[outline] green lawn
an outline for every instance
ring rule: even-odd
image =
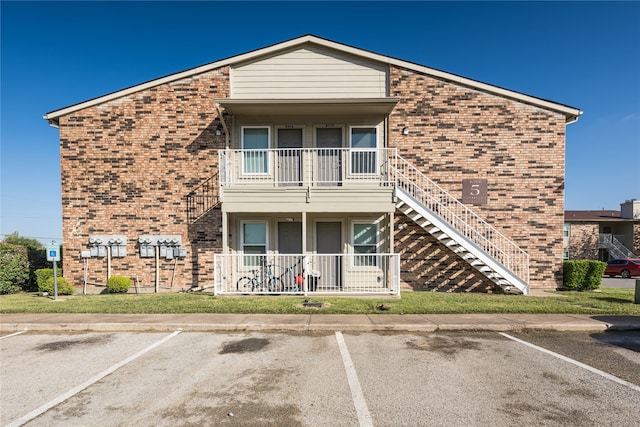
[[[403,292],[401,299],[379,298],[340,298],[336,297],[318,298],[309,298],[309,301],[323,301],[326,307],[320,309],[303,307],[304,296],[262,296],[216,297],[209,293],[133,294],[89,295],[59,296],[58,301],[32,293],[23,293],[0,296],[0,313],[255,313],[276,314],[299,313],[360,314],[378,313],[384,314],[487,313],[554,313],[640,315],[640,304],[633,304],[634,290],[602,288],[600,292],[555,292],[560,297],[539,297],[470,293]],[[376,308],[382,304],[389,309],[383,311]]]

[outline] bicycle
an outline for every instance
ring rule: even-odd
[[[280,276],[280,281],[284,288],[285,292],[296,292],[302,290],[302,286],[304,281],[304,271],[298,268],[299,271],[296,275],[296,267],[301,266],[303,258],[299,257],[294,264],[286,268]]]
[[[238,292],[282,292],[282,284],[281,279],[274,274],[272,268],[274,265],[265,261],[267,260],[261,260],[261,265],[259,270],[251,270],[252,277],[244,276],[239,278],[236,284]]]

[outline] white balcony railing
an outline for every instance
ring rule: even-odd
[[[318,294],[399,294],[400,278],[399,254],[314,254],[270,255],[215,254],[215,294],[299,294],[303,295]]]
[[[220,186],[226,187],[262,184],[272,186],[339,186],[349,182],[389,184],[390,161],[395,155],[395,149],[365,149],[331,148],[304,149],[300,148],[284,148],[282,149],[233,150],[223,150],[219,152],[220,176]]]

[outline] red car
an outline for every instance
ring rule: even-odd
[[[623,278],[629,278],[632,276],[640,276],[640,259],[625,258],[623,259],[617,259],[608,261],[604,274],[611,277],[619,275]]]

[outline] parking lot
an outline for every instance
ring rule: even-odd
[[[141,333],[123,332],[62,334],[29,332],[1,337],[1,425],[68,426],[218,426],[347,426],[590,425],[636,426],[640,415],[640,338],[638,332],[421,332],[209,333],[176,331],[171,333]]]

